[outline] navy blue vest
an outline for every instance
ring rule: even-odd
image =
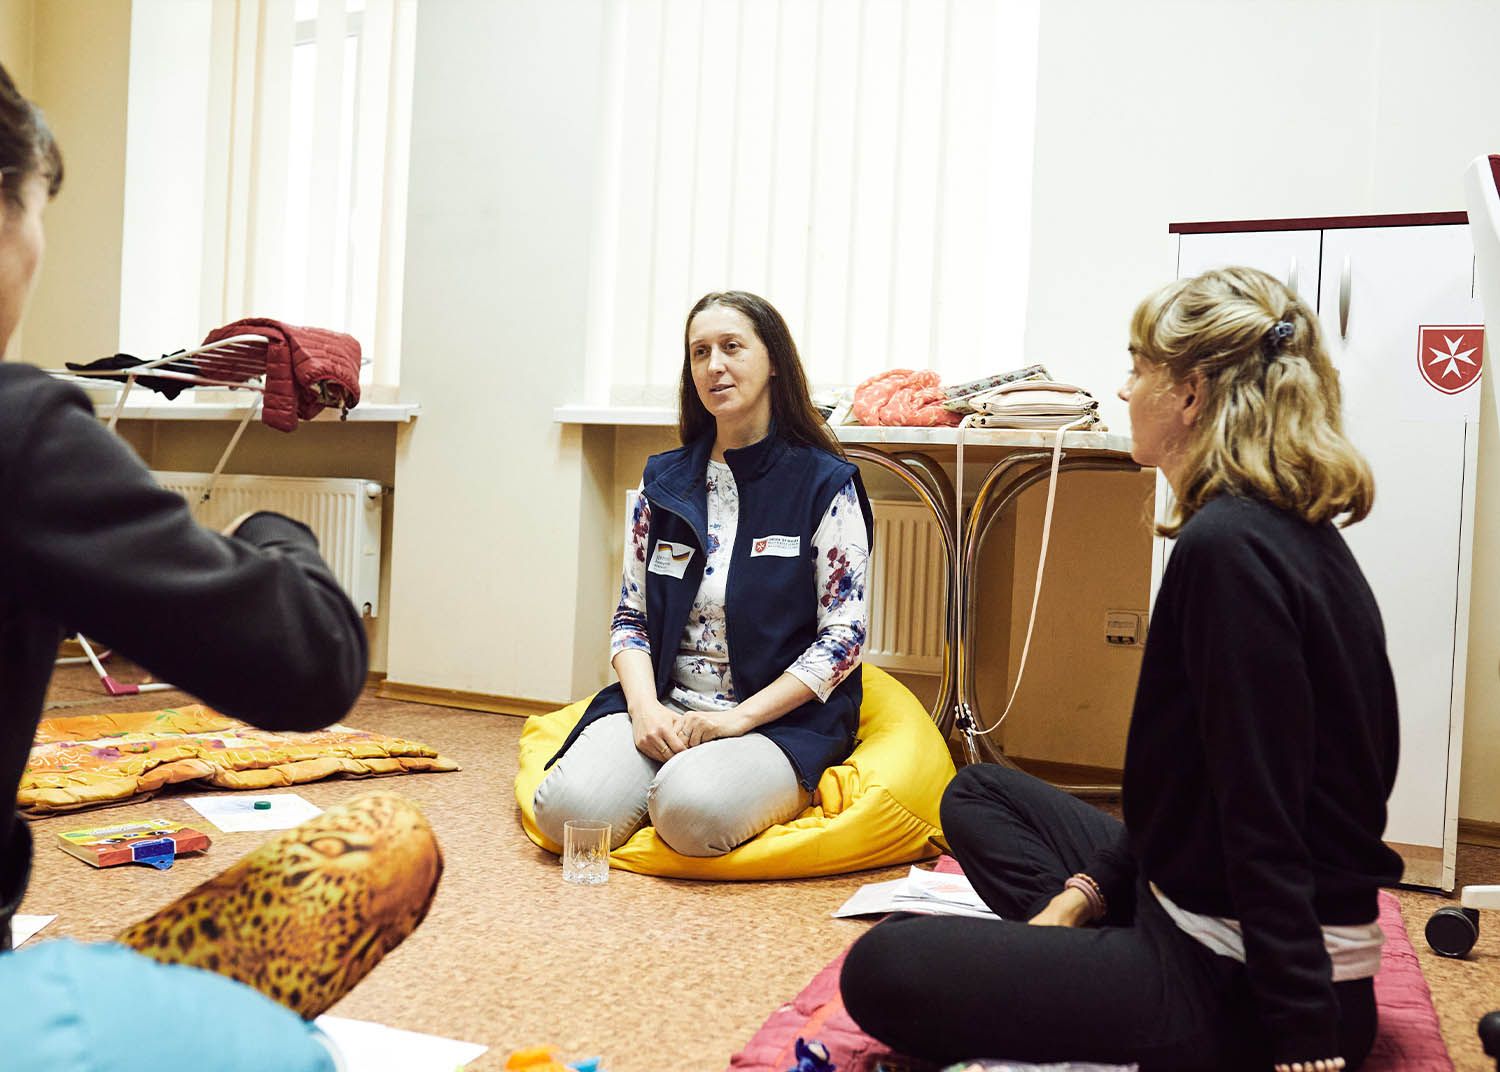
[[[824,450],[787,443],[773,431],[764,439],[746,448],[724,451],[739,492],[739,516],[726,586],[726,638],[735,693],[743,701],[778,679],[816,639],[818,602],[813,537],[835,494],[853,479],[868,533],[873,534],[872,512],[856,466]],[[658,698],[666,697],[680,640],[703,575],[707,537],[706,469],[715,436],[711,433],[694,443],[648,459],[643,489],[652,509],[646,547],[649,563],[660,540],[694,548],[681,578],[647,570],[645,590],[646,618]],[[814,699],[757,730],[785,751],[805,789],[814,789],[824,769],[845,759],[852,750],[862,697],[862,675],[856,667],[823,703]],[[623,690],[617,682],[599,692],[548,767],[562,755],[587,725],[602,716],[627,710]],[[798,539],[796,556],[754,553],[757,541],[773,535]]]

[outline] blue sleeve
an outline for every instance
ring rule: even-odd
[[[246,985],[198,968],[162,964],[113,943],[84,943],[61,939],[43,941],[0,956],[0,1006],[7,1010],[0,1022],[0,1041],[6,1067],[94,1072],[200,1072],[210,1066],[218,1072],[337,1072],[332,1053],[315,1027]]]

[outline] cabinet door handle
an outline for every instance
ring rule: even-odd
[[[1296,295],[1298,291],[1298,259],[1294,253],[1291,258],[1289,267],[1287,284],[1289,289]]]
[[[1347,341],[1348,325],[1352,286],[1352,255],[1346,254],[1342,267],[1339,298],[1339,313],[1340,335],[1341,340]]]

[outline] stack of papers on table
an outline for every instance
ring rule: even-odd
[[[913,866],[905,878],[862,886],[833,915],[837,918],[896,912],[966,916],[993,919],[999,918],[979,897],[965,876],[927,871]]]

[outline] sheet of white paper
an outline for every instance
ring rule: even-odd
[[[271,793],[240,792],[233,795],[184,798],[186,802],[222,832],[264,831],[290,829],[321,814],[323,810],[294,793]],[[259,801],[268,801],[272,807],[257,810],[254,804]]]
[[[905,888],[907,882],[905,878],[885,882],[868,884],[859,887],[832,916],[836,918],[854,917],[863,915],[882,914],[894,911],[894,896],[897,891]]]
[[[19,914],[12,917],[11,923],[12,933],[12,947],[18,947],[33,936],[48,924],[56,919],[56,915],[25,915]]]
[[[465,1066],[487,1051],[487,1046],[392,1028],[376,1023],[325,1015],[316,1018],[315,1024],[335,1042],[344,1057],[346,1072],[452,1072]]]
[[[998,918],[975,893],[967,879],[960,875],[941,874],[913,867],[906,878],[866,885],[857,890],[833,915],[838,918],[903,911],[930,914],[960,915],[981,918]]]
[[[964,875],[940,873],[912,867],[906,881],[906,889],[897,891],[896,898],[899,905],[910,902],[945,907],[958,914],[971,914],[992,917],[996,916],[974,890],[968,879]]]

